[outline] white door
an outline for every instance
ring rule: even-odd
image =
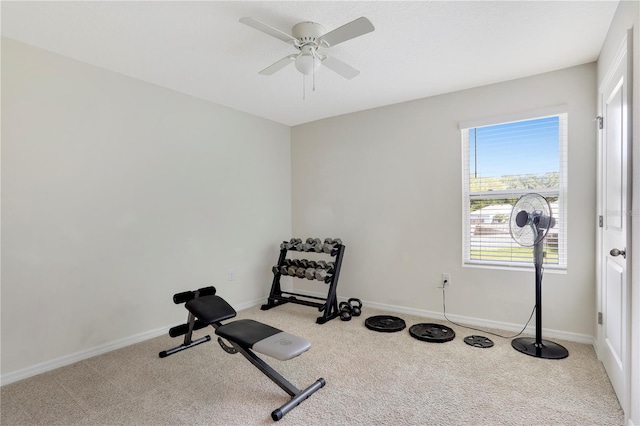
[[[623,409],[627,414],[629,409],[630,333],[630,278],[627,267],[630,257],[626,256],[627,244],[630,239],[629,213],[630,207],[630,195],[629,156],[631,143],[630,120],[631,91],[629,79],[631,75],[627,52],[631,51],[627,45],[628,37],[621,47],[612,67],[599,90],[602,120],[600,160],[600,204],[602,223],[599,248],[600,274],[599,280],[600,294],[600,310],[602,314],[602,322],[598,330],[598,352]]]

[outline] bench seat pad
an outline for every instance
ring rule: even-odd
[[[192,314],[202,322],[208,325],[229,319],[236,316],[236,311],[223,299],[215,295],[206,295],[206,296],[195,298],[187,302],[185,306]]]
[[[310,342],[303,338],[282,331],[278,329],[256,321],[248,319],[243,319],[224,324],[216,329],[216,334],[243,347],[252,349],[258,352],[272,357],[279,360],[284,361],[295,357],[308,350],[311,346]]]

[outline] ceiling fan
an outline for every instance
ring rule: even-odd
[[[313,75],[323,65],[346,79],[352,79],[358,75],[359,71],[347,64],[331,56],[326,55],[320,50],[328,48],[373,31],[374,27],[367,18],[361,17],[331,31],[327,32],[322,25],[312,22],[302,22],[293,26],[291,35],[251,17],[242,17],[240,22],[292,45],[300,52],[289,55],[281,59],[259,72],[263,75],[271,75],[293,62],[297,70],[306,75]]]

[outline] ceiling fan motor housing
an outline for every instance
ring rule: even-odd
[[[303,22],[295,25],[292,29],[292,35],[297,39],[303,44],[311,43],[318,44],[317,39],[326,33],[325,28],[321,25],[317,23],[311,22]]]

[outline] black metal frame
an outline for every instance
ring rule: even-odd
[[[244,347],[233,341],[229,341],[231,346],[226,345],[222,338],[218,337],[218,342],[225,352],[232,354],[240,353],[250,362],[291,397],[289,401],[271,413],[271,416],[274,421],[278,421],[285,415],[316,391],[325,386],[326,381],[321,377],[308,387],[302,390],[298,389],[253,352],[248,348]],[[211,325],[217,329],[221,324],[216,323]]]
[[[211,336],[207,335],[194,341],[192,339],[192,334],[194,330],[205,328],[208,325],[197,320],[193,314],[190,311],[186,323],[173,327],[169,331],[169,335],[172,337],[176,337],[184,334],[185,335],[183,343],[177,347],[162,351],[159,353],[159,357],[163,358],[186,349],[193,347],[211,340]],[[178,293],[174,295],[173,299],[175,304],[182,304],[194,298],[200,297],[202,295],[215,294],[216,291],[214,287],[206,287],[194,291]]]
[[[327,297],[324,298],[297,293],[282,291],[280,283],[280,267],[284,265],[288,250],[284,247],[280,251],[277,267],[278,272],[274,272],[274,276],[271,289],[267,303],[261,306],[261,310],[268,310],[286,303],[294,303],[318,308],[318,310],[324,314],[316,319],[316,323],[323,324],[332,319],[340,316],[337,298],[337,287],[345,246],[340,243],[330,254],[333,258],[335,255],[334,267],[334,271],[328,284],[329,286]],[[315,302],[314,300],[321,301],[325,303]]]
[[[271,416],[274,421],[280,420],[285,415],[316,391],[325,386],[326,382],[323,378],[319,378],[313,384],[302,390],[298,389],[253,352],[250,348],[241,345],[229,339],[230,347],[218,336],[218,343],[224,351],[230,354],[240,353],[252,364],[289,395],[291,399],[283,405],[272,412]],[[159,357],[163,358],[183,350],[188,349],[211,340],[209,334],[203,337],[193,341],[192,336],[193,331],[208,326],[203,322],[197,319],[193,313],[189,312],[187,323],[172,327],[168,333],[172,338],[184,334],[185,336],[183,344],[171,349],[159,352]],[[216,293],[215,287],[208,287],[189,292],[177,293],[173,299],[175,304],[180,304],[203,295],[211,295]],[[209,324],[215,329],[223,325],[220,321]]]

